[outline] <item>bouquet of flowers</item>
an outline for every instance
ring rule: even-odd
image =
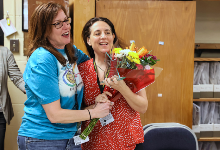
[[[124,49],[118,48],[114,48],[110,53],[110,54],[106,53],[109,57],[111,61],[110,72],[109,70],[108,76],[109,78],[115,75],[118,75],[117,80],[124,80],[129,87],[132,91],[132,92],[136,93],[142,89],[153,83],[155,80],[155,72],[152,66],[156,64],[159,59],[149,53],[152,51],[146,51],[148,50],[144,47],[143,47],[139,49],[136,47],[134,41],[129,48]],[[99,118],[94,118],[96,119],[92,119],[90,123],[86,128],[81,134],[79,137],[85,140],[92,130],[97,122],[98,122]],[[112,88],[108,87],[107,86],[107,91],[109,91],[112,95],[113,96],[109,97],[110,101],[115,101],[122,96],[118,91]]]

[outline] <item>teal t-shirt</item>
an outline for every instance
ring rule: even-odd
[[[20,128],[17,135],[41,139],[49,140],[53,140],[68,139],[72,138],[77,130],[77,123],[51,123],[47,117],[42,105],[50,103],[60,99],[61,108],[73,110],[80,109],[82,101],[83,93],[83,88],[84,86],[77,65],[78,64],[85,61],[90,58],[80,50],[74,46],[76,55],[78,59],[76,64],[70,64],[67,60],[66,66],[62,66],[53,54],[41,47],[35,50],[28,60],[23,77],[25,82],[25,86],[27,97],[27,99],[24,104],[25,105],[24,110],[25,111]],[[64,49],[57,49],[64,57],[68,60]]]

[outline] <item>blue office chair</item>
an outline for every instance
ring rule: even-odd
[[[145,126],[144,127],[144,143],[137,145],[136,149],[134,150],[198,150],[198,144],[197,139],[194,133],[191,129],[184,125],[176,123],[155,123],[153,124],[149,124]]]

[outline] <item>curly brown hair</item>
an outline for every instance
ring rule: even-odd
[[[52,31],[52,25],[51,25],[53,20],[57,15],[59,10],[63,10],[66,15],[67,16],[68,16],[65,7],[59,4],[52,2],[48,2],[50,3],[44,3],[38,6],[33,13],[31,17],[29,31],[29,35],[30,41],[28,49],[28,57],[30,57],[33,52],[39,47],[43,47],[44,48],[54,55],[57,59],[63,66],[66,65],[66,60],[63,55],[56,50],[52,45],[47,38]],[[65,51],[67,55],[68,59],[71,64],[75,63],[77,59],[75,56],[75,53],[72,42],[66,45],[65,46]],[[71,40],[72,41],[72,37]]]

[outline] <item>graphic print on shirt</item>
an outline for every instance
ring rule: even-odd
[[[75,82],[74,71],[73,73],[74,67],[73,69],[74,65],[68,64],[66,66],[61,68],[61,70],[63,70],[65,72],[62,77],[64,83],[71,87],[73,87],[77,84]]]
[[[83,85],[82,79],[79,72],[77,65],[78,64],[69,64],[68,59],[66,65],[67,66],[62,66],[59,62],[58,66],[59,68],[59,83],[60,95],[63,97],[70,97],[72,96],[82,89]]]

